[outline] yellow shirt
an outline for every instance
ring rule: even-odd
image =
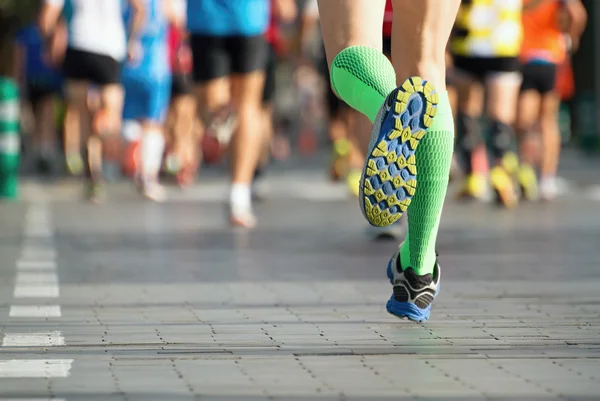
[[[521,20],[522,0],[463,0],[458,13],[451,42],[451,50],[454,55],[470,57],[515,57],[519,56],[522,37],[522,24]]]

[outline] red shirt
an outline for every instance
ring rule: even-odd
[[[192,68],[191,55],[188,47],[184,39],[183,31],[172,26],[169,28],[168,39],[168,55],[172,73],[182,73],[186,74],[191,72]]]
[[[273,0],[271,0],[270,11],[270,17],[269,24],[267,30],[265,34],[267,42],[272,45],[276,47],[279,41],[280,37],[280,32],[279,25],[274,15],[273,8],[274,10]]]
[[[386,37],[390,37],[392,34],[392,29],[393,11],[392,2],[391,0],[387,0],[386,3],[384,16],[383,29],[383,36]]]
[[[265,32],[267,42],[272,45],[276,44],[279,38],[279,34],[280,34],[278,25],[272,13],[271,14],[269,24],[266,33]]]

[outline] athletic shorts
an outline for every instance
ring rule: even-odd
[[[474,57],[454,56],[454,67],[457,72],[467,74],[479,81],[483,81],[491,75],[502,73],[511,73],[520,72],[521,68],[518,58],[514,57],[493,57],[489,58],[485,57]]]
[[[161,123],[165,121],[170,101],[171,85],[171,77],[167,76],[161,79],[156,79],[140,76],[124,77],[123,84],[125,91],[125,100],[123,114],[124,120],[150,120],[154,122]]]
[[[195,82],[204,82],[236,74],[245,74],[266,68],[268,56],[268,45],[264,35],[250,36],[211,36],[192,34],[190,41],[193,57],[193,77]]]
[[[171,98],[176,98],[174,97],[189,95],[193,93],[193,86],[192,77],[187,74],[175,74],[172,76],[171,93]]]
[[[383,38],[383,52],[387,57],[391,58],[391,45],[392,41],[391,37],[385,36]]]
[[[109,56],[105,55],[92,53],[75,49],[69,48],[66,52],[63,64],[63,72],[67,80],[82,81],[86,81],[98,86],[103,86],[111,84],[116,84],[120,83],[121,73],[121,64],[116,60]]]
[[[263,92],[263,104],[270,104],[274,99],[275,94],[276,76],[277,58],[277,54],[273,45],[269,43],[269,51],[268,58],[265,71],[265,80]]]
[[[557,75],[557,65],[550,63],[528,63],[523,66],[522,71],[523,78],[521,86],[521,91],[533,90],[541,94],[546,94],[553,91],[556,87]]]
[[[56,83],[53,84],[39,81],[27,82],[27,98],[31,104],[35,106],[40,101],[46,98],[61,94],[60,84]]]

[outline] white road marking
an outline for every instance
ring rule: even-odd
[[[36,260],[51,260],[56,259],[57,254],[55,249],[51,248],[34,248],[24,247],[21,253],[21,259]]]
[[[35,272],[18,272],[16,279],[16,285],[41,284],[58,284],[58,277],[56,273],[52,272],[43,272],[39,273]]]
[[[52,317],[61,317],[61,307],[58,305],[13,305],[10,307],[9,316],[11,317],[28,318],[39,317],[43,318]]]
[[[54,270],[57,266],[56,261],[52,260],[17,260],[16,266],[18,270]]]
[[[59,346],[64,346],[65,342],[61,332],[56,331],[45,333],[7,333],[3,339],[2,346],[9,347],[36,347]]]
[[[14,294],[13,294],[15,298],[55,298],[59,297],[59,286],[56,284],[29,284],[25,285],[19,285],[15,286]]]
[[[51,230],[47,229],[26,229],[25,231],[25,235],[30,238],[49,238],[53,236],[53,232]]]
[[[66,401],[65,399],[61,398],[17,398],[19,399],[13,398],[0,398],[0,401]]]
[[[18,360],[0,361],[0,378],[50,378],[69,377],[73,359],[45,359],[43,360]]]

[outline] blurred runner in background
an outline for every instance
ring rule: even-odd
[[[59,151],[59,144],[57,132],[56,111],[58,98],[61,94],[62,77],[56,65],[61,61],[52,58],[50,53],[46,48],[44,40],[37,24],[30,24],[19,32],[16,39],[17,45],[17,65],[16,70],[19,74],[18,78],[23,98],[28,100],[31,107],[34,122],[30,133],[32,137],[30,142],[32,159],[38,172],[54,174],[58,173]]]
[[[329,167],[329,175],[333,181],[347,179],[356,184],[348,186],[354,195],[358,196],[358,179],[355,180],[357,172],[352,173],[350,167],[352,158],[358,158],[358,161],[354,160],[353,166],[362,169],[361,159],[365,160],[363,155],[356,155],[361,149],[353,149],[353,144],[350,140],[351,133],[356,132],[355,122],[356,114],[347,104],[333,93],[329,84],[329,70],[325,53],[325,49],[322,44],[321,33],[319,23],[319,9],[317,0],[308,0],[303,9],[300,29],[301,47],[305,57],[309,52],[310,46],[316,31],[320,44],[320,50],[317,55],[317,68],[325,83],[325,99],[327,107],[327,127],[332,146],[331,163]]]
[[[518,200],[513,179],[517,173],[518,161],[511,147],[515,136],[513,127],[516,116],[516,108],[521,82],[520,62],[518,58],[522,39],[521,12],[521,0],[505,0],[492,2],[485,0],[471,0],[462,2],[456,21],[450,47],[454,60],[454,70],[457,84],[460,91],[459,109],[457,119],[457,149],[465,166],[467,176],[460,197],[481,199],[485,197],[488,188],[487,173],[488,165],[484,131],[480,126],[484,113],[489,122],[491,130],[493,167],[490,173],[491,183],[499,201],[506,207],[514,206]]]
[[[167,126],[171,142],[166,161],[167,171],[176,174],[177,183],[182,187],[186,187],[193,183],[200,164],[199,139],[199,123],[197,119],[197,103],[193,92],[192,65],[192,55],[185,28],[187,0],[172,0],[172,6],[182,24],[171,24],[169,31],[169,57],[171,66],[172,76],[171,104]]]
[[[65,14],[69,35],[63,70],[66,80],[66,93],[68,113],[65,130],[79,132],[83,134],[92,133],[85,141],[86,197],[92,201],[100,201],[104,194],[102,163],[102,134],[114,138],[120,134],[123,102],[124,94],[120,84],[121,74],[121,64],[128,54],[132,55],[139,50],[138,35],[144,20],[143,8],[140,0],[128,0],[132,8],[132,15],[129,41],[127,41],[123,17],[124,9],[122,0],[45,0],[40,20],[41,30],[46,38],[50,38],[57,27],[61,13]],[[90,85],[96,86],[100,93],[100,110],[91,110],[88,101]],[[80,149],[69,149],[66,156],[68,165],[73,161],[80,160]]]
[[[271,0],[271,14],[268,28],[266,33],[266,37],[269,47],[268,59],[265,71],[265,81],[262,100],[262,117],[264,126],[263,131],[263,142],[261,151],[261,155],[255,177],[257,179],[263,175],[271,158],[271,152],[273,145],[275,129],[274,124],[274,107],[273,103],[276,95],[276,76],[279,59],[279,55],[285,48],[284,39],[281,33],[280,25],[291,23],[296,19],[298,12],[295,0]]]
[[[193,54],[193,73],[205,126],[211,125],[212,118],[231,105],[237,117],[237,124],[230,148],[233,167],[229,206],[230,218],[233,225],[250,228],[256,225],[256,219],[252,209],[251,188],[254,175],[260,156],[263,126],[261,117],[261,107],[266,63],[268,58],[268,46],[265,38],[270,16],[270,0],[188,0],[187,25],[191,35],[190,42]]]
[[[556,177],[559,161],[561,142],[559,123],[559,109],[561,100],[556,86],[558,69],[567,60],[568,50],[575,51],[578,45],[580,36],[585,28],[587,16],[585,9],[579,0],[524,0],[523,9],[523,18],[524,38],[521,50],[521,61],[523,65],[523,79],[518,107],[518,117],[517,124],[520,141],[521,168],[519,174],[519,181],[524,197],[530,201],[538,198],[537,181],[534,168],[540,166],[540,181],[539,194],[543,200],[553,200],[557,193]],[[538,151],[536,129],[541,135],[541,156]]]
[[[159,202],[165,200],[166,194],[164,189],[159,183],[159,175],[165,147],[164,127],[169,105],[171,90],[171,73],[169,65],[167,36],[170,22],[180,26],[183,20],[177,17],[175,9],[171,0],[142,0],[145,13],[145,19],[139,34],[139,46],[138,52],[125,66],[123,70],[123,84],[125,91],[125,104],[123,116],[125,120],[137,120],[141,125],[141,135],[135,181],[141,193],[148,199]]]

